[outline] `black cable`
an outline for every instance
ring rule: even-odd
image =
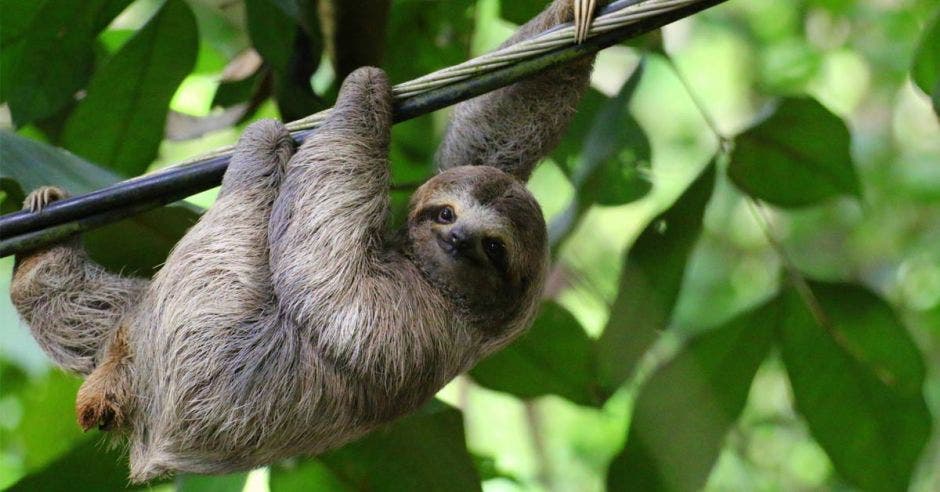
[[[93,229],[180,199],[219,185],[231,155],[222,155],[149,175],[124,181],[92,192],[51,203],[38,213],[20,211],[0,216],[0,258],[55,242],[73,234]],[[395,122],[405,121],[511,84],[550,68],[596,52],[624,40],[641,35],[725,1],[721,0],[706,0],[663,13],[585,40],[582,44],[563,47],[475,77],[404,99],[395,104],[393,118]],[[635,4],[637,0],[619,0],[602,9],[599,15],[619,10]],[[296,142],[302,142],[313,130],[304,130],[291,133]]]

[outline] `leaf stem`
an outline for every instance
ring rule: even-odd
[[[720,151],[726,154],[730,153],[734,140],[727,136],[720,130],[716,121],[708,110],[703,102],[673,58],[669,55],[664,53],[665,58],[670,67],[684,88],[690,99],[696,107],[706,124],[719,141]]]

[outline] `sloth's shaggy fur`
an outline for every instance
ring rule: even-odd
[[[180,241],[152,282],[110,274],[91,261],[75,240],[18,257],[11,293],[14,303],[44,350],[60,367],[89,376],[76,398],[81,427],[113,429],[129,439],[131,479],[137,482],[177,471],[213,473],[247,469],[298,454],[316,454],[343,444],[421,405],[449,380],[525,331],[537,309],[547,262],[546,228],[539,208],[523,184],[537,161],[557,142],[588,82],[590,59],[460,105],[438,157],[443,171],[415,192],[405,229],[388,231],[389,172],[387,159],[391,120],[391,93],[386,75],[376,68],[359,69],[345,80],[331,118],[295,153],[289,134],[279,122],[261,121],[248,128],[239,142],[216,203]],[[570,0],[557,0],[545,12],[520,30],[511,43],[571,18]],[[47,188],[31,193],[27,206],[35,209],[62,196],[58,190]],[[459,235],[468,240],[458,248],[449,240]]]

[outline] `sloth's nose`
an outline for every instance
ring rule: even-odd
[[[459,253],[467,250],[473,248],[473,237],[463,227],[453,227],[449,234],[448,241]]]

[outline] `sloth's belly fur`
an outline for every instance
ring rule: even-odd
[[[432,351],[417,351],[416,347],[429,346],[416,338],[435,332],[449,331],[451,336],[439,338],[470,346],[451,318],[414,320],[383,315],[369,317],[363,314],[370,308],[355,296],[346,302],[347,314],[336,313],[302,327],[280,311],[269,290],[250,292],[234,288],[240,294],[231,298],[218,294],[232,288],[230,275],[223,274],[206,278],[188,278],[190,270],[177,269],[159,274],[126,325],[132,354],[131,384],[136,400],[129,418],[131,479],[140,482],[173,471],[216,473],[249,469],[300,454],[317,454],[342,445],[381,424],[418,407],[473,360],[474,353],[461,358],[441,357],[440,353],[461,354],[446,341]],[[384,340],[364,340],[364,333],[386,336]],[[361,353],[360,347],[385,347],[373,352]],[[329,347],[318,342],[329,337]]]
[[[131,421],[131,472],[134,479],[146,479],[171,470],[212,473],[252,468],[298,454],[323,452],[361,435],[382,420],[365,414],[362,410],[370,406],[368,391],[350,375],[341,373],[313,353],[314,346],[300,338],[298,332],[269,318],[245,325],[207,330],[206,325],[157,326],[141,337],[132,336],[134,353],[147,353],[137,359],[148,363],[134,365],[135,387],[141,389]]]

